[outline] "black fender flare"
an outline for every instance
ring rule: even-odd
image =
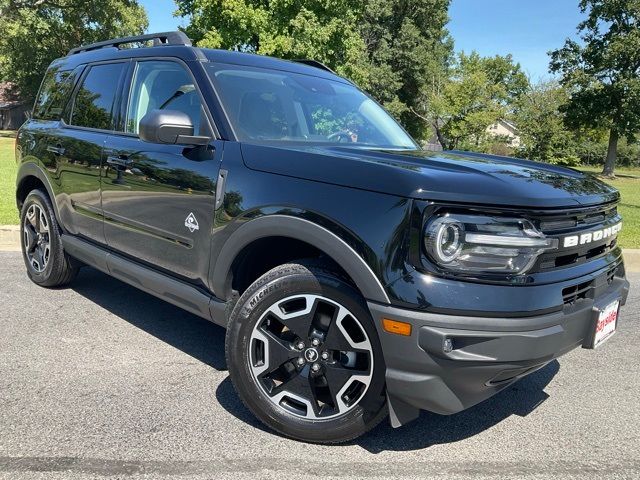
[[[32,176],[41,181],[44,186],[51,201],[58,223],[62,226],[58,207],[52,186],[51,185],[49,178],[42,168],[37,164],[33,162],[26,162],[21,164],[18,170],[16,178],[16,205],[18,206],[17,192],[19,187],[26,177]]]
[[[329,256],[343,268],[352,279],[364,297],[368,300],[388,305],[390,301],[382,284],[371,268],[357,252],[342,239],[324,227],[310,221],[297,217],[276,214],[261,217],[248,221],[242,225],[227,239],[218,255],[212,272],[211,283],[213,291],[218,294],[225,291],[227,279],[233,263],[237,255],[248,245],[257,239],[273,236],[285,236],[305,242],[317,248]]]

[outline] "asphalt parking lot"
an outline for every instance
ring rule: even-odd
[[[39,289],[27,279],[19,252],[0,252],[0,478],[203,478],[417,478],[640,478],[640,274],[631,274],[632,294],[622,314],[618,333],[598,351],[576,350],[467,412],[448,417],[423,413],[418,421],[395,431],[385,422],[368,435],[348,445],[328,447],[309,445],[285,439],[262,428],[236,397],[224,366],[224,330],[86,267],[71,288],[56,290]]]

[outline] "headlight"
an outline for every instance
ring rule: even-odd
[[[534,263],[537,257],[543,252],[557,247],[557,239],[546,238],[529,220],[488,216],[455,214],[445,214],[433,218],[426,224],[424,243],[427,254],[441,268],[457,272],[480,273],[503,273],[516,274],[526,272]]]

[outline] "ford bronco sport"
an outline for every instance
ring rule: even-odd
[[[184,33],[172,32],[106,41],[77,48],[50,64],[30,118],[17,134],[17,204],[21,212],[22,249],[29,278],[45,288],[68,284],[82,265],[89,265],[226,328],[226,357],[231,378],[241,400],[262,422],[281,433],[304,441],[334,443],[358,437],[389,414],[393,427],[415,419],[421,409],[453,415],[489,397],[576,347],[595,348],[615,332],[619,307],[625,303],[629,287],[616,237],[621,227],[617,191],[584,173],[531,161],[473,153],[423,151],[381,107],[352,84],[315,61],[286,61],[244,53],[193,48]]]

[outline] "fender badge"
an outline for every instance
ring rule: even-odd
[[[190,213],[185,220],[184,224],[189,230],[192,234],[195,230],[199,230],[199,225],[195,216],[193,213]]]

